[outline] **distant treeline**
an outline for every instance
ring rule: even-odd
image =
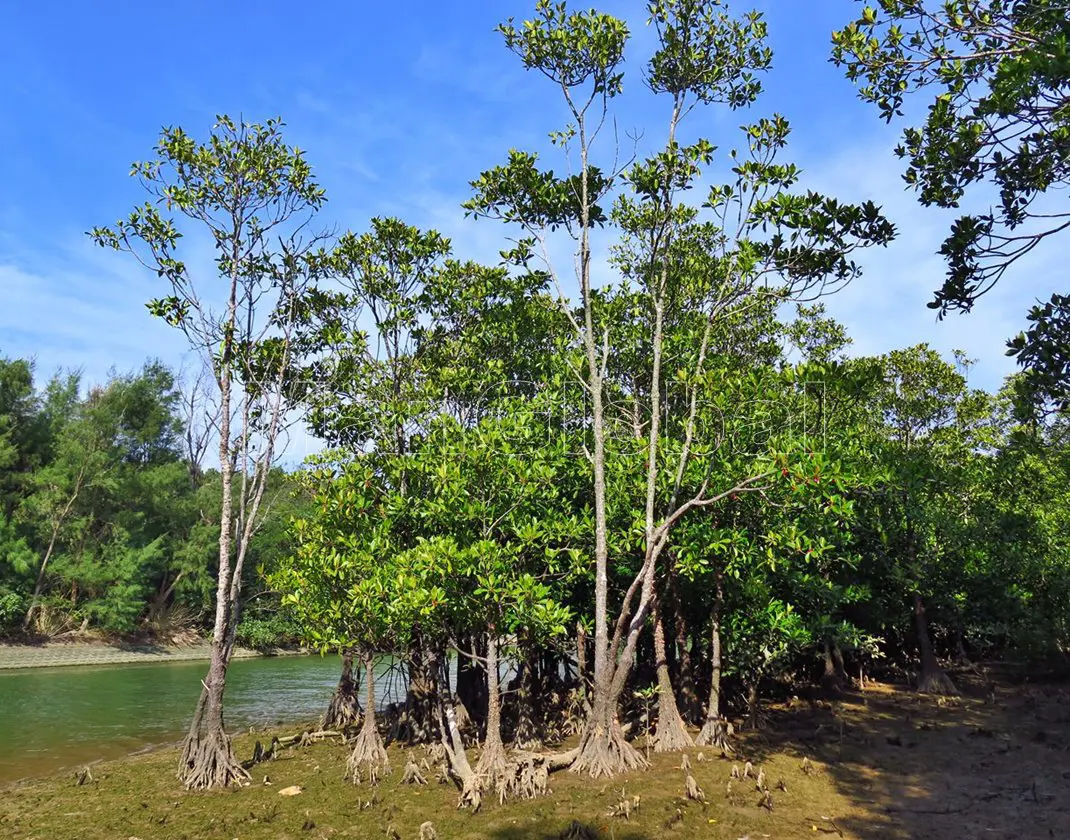
[[[194,384],[183,394],[173,372],[158,362],[149,362],[137,374],[112,374],[105,384],[85,387],[80,373],[58,373],[42,385],[36,382],[33,362],[0,357],[0,634],[55,636],[70,631],[96,631],[108,634],[141,634],[164,640],[186,637],[209,625],[214,601],[221,486],[218,471],[202,467],[202,457],[213,445],[213,425]],[[288,640],[290,631],[273,600],[253,580],[287,548],[287,523],[298,502],[288,477],[280,470],[273,476],[269,513],[254,543],[240,636],[245,644],[266,645]]]

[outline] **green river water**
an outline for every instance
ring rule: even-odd
[[[188,662],[42,668],[0,672],[0,784],[28,777],[37,777],[181,739],[196,704],[207,662]],[[313,721],[322,713],[339,677],[339,657],[286,656],[235,660],[229,668],[226,695],[226,723],[231,733],[255,726]],[[393,700],[400,687],[395,680],[379,679],[376,688],[381,703],[387,692]]]

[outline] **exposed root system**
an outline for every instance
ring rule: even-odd
[[[937,695],[955,696],[959,694],[958,689],[948,675],[941,668],[937,670],[922,674],[919,680],[918,692]]]
[[[627,741],[619,724],[614,720],[609,726],[601,725],[593,721],[589,723],[581,740],[578,754],[570,769],[574,772],[586,774],[594,778],[611,777],[622,772],[647,768],[649,764],[642,754]]]
[[[692,748],[695,744],[688,732],[675,702],[659,702],[657,723],[653,741],[654,751],[658,753],[682,751]]]
[[[695,746],[711,746],[720,750],[723,756],[727,758],[732,756],[734,752],[729,739],[734,734],[732,724],[722,717],[707,718],[695,741]]]
[[[365,770],[373,781],[390,770],[389,758],[381,737],[375,725],[373,715],[367,715],[359,734],[354,742],[352,751],[347,762],[346,776],[355,782],[361,781]]]
[[[246,783],[251,777],[234,757],[230,737],[218,727],[210,727],[204,734],[198,733],[188,738],[183,748],[182,767],[179,776],[186,790],[202,790]]]

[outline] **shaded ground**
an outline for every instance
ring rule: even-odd
[[[791,738],[822,760],[838,794],[865,811],[844,819],[841,827],[865,838],[1070,838],[1070,692],[1066,685],[995,685],[979,674],[955,676],[964,696],[956,698],[929,698],[877,686],[809,716],[815,728],[807,732],[800,716],[781,715],[781,737]]]
[[[612,782],[594,782],[564,772],[551,777],[551,797],[502,805],[488,801],[476,816],[456,811],[456,791],[451,785],[399,786],[406,752],[392,749],[393,772],[375,789],[342,781],[347,748],[330,742],[284,751],[280,758],[253,768],[254,785],[244,789],[200,794],[183,792],[174,777],[174,749],[92,766],[94,781],[79,786],[71,774],[4,790],[0,798],[0,836],[14,840],[57,838],[189,838],[377,838],[394,829],[403,840],[417,837],[421,822],[432,820],[441,840],[555,838],[575,819],[590,827],[597,837],[630,840],[667,837],[750,838],[841,837],[845,838],[1070,838],[1070,691],[1059,685],[999,687],[993,700],[979,679],[962,699],[947,701],[918,697],[879,684],[832,702],[800,703],[771,710],[769,730],[740,738],[739,768],[747,759],[764,768],[774,808],[762,810],[753,781],[734,783],[730,801],[726,787],[733,763],[721,759],[698,761],[698,749],[690,752],[693,774],[709,800],[705,806],[685,800],[680,754],[653,757],[653,770],[620,777]],[[627,799],[640,795],[640,809],[628,820],[607,816],[623,789]],[[270,740],[261,733],[236,737],[238,755],[249,757],[255,739]],[[286,798],[278,790],[300,784],[303,793]],[[804,755],[815,764],[812,776],[801,770]]]

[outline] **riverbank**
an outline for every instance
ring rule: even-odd
[[[212,649],[208,642],[184,646],[145,644],[93,642],[49,642],[40,644],[0,644],[0,670],[50,667],[165,662],[208,661]],[[243,659],[283,655],[301,655],[306,651],[281,649],[265,652],[237,647],[232,658]]]
[[[178,661],[156,657],[150,661],[70,667],[46,667],[0,670],[0,785],[23,778],[45,777],[62,770],[103,759],[117,759],[143,748],[172,743],[182,738],[195,708],[208,663],[194,660]],[[338,681],[341,664],[339,656],[257,656],[237,659],[229,667],[226,696],[228,725],[235,731],[272,726],[288,726],[320,717]],[[381,682],[385,691],[392,683],[385,674]]]
[[[634,840],[687,837],[736,840],[741,837],[918,840],[1027,840],[1070,836],[1070,811],[1063,797],[1070,772],[1070,720],[1064,711],[1070,695],[1065,685],[1002,685],[988,697],[983,686],[968,686],[966,696],[944,700],[871,683],[865,692],[846,694],[834,701],[769,708],[769,729],[738,736],[732,760],[690,749],[691,773],[707,802],[687,800],[681,754],[650,755],[651,769],[595,781],[565,771],[551,776],[549,796],[501,804],[490,794],[477,814],[456,810],[457,790],[450,784],[437,784],[432,766],[425,786],[405,786],[400,779],[409,753],[421,762],[424,749],[390,748],[392,770],[377,787],[344,781],[348,747],[332,740],[282,750],[277,758],[252,767],[249,787],[202,793],[185,792],[173,774],[178,752],[172,748],[90,766],[91,779],[71,771],[36,782],[7,786],[0,797],[0,836],[14,840],[112,840],[116,838],[264,840],[391,837],[416,840],[425,820],[433,823],[440,840],[554,838]],[[248,760],[256,742],[300,730],[273,727],[235,736],[235,754]],[[763,808],[754,780],[731,780],[733,765],[742,768],[747,761],[764,770],[772,801]],[[610,815],[623,798],[633,806],[627,818]],[[297,795],[279,795],[294,785]],[[567,833],[575,821],[582,829]]]

